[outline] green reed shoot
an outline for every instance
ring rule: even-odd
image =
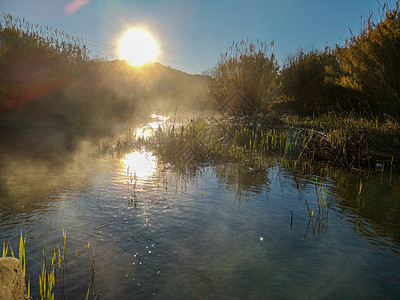
[[[10,247],[11,254],[14,259],[15,256],[13,250],[13,249],[10,243],[8,241],[8,243]]]
[[[23,235],[22,230],[21,230],[19,246],[19,259],[23,273],[24,278],[26,275],[26,252],[25,248],[26,240],[26,234],[24,238]],[[15,257],[11,244],[8,242],[3,241],[3,246],[2,257],[6,257],[8,254],[8,249],[10,248],[11,255],[14,259]],[[28,281],[27,288],[27,292],[29,298],[30,296],[30,278]]]
[[[25,277],[26,271],[25,251],[26,235],[25,235],[24,239],[22,236],[22,229],[21,232],[20,238],[19,251],[19,260],[21,264],[23,272],[24,277]]]
[[[9,246],[8,242],[7,245],[4,239],[3,244],[3,248],[2,257],[6,257],[8,253],[8,244]]]

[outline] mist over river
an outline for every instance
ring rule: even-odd
[[[58,299],[63,292],[68,299],[80,299],[85,297],[89,284],[92,298],[99,292],[98,299],[277,299],[394,299],[400,296],[400,175],[388,172],[362,173],[324,167],[312,173],[292,172],[282,160],[273,159],[258,169],[240,167],[235,163],[201,164],[188,166],[185,170],[179,169],[143,149],[135,149],[127,153],[98,154],[94,142],[84,142],[74,151],[55,163],[29,158],[2,159],[0,181],[0,239],[9,242],[17,253],[21,229],[26,238],[26,265],[33,298],[38,297],[40,272],[43,259],[44,240],[48,259],[53,256],[53,249],[63,245],[62,227],[67,231],[66,254],[67,271],[64,276],[65,286],[62,291],[58,286],[55,295]]]

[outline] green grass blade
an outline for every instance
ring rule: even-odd
[[[21,231],[19,247],[19,260],[21,264],[23,272],[24,277],[25,277],[26,271],[25,251],[25,249],[26,235],[24,240],[22,234],[22,229]]]
[[[89,295],[90,291],[91,283],[90,281],[89,284],[87,292],[85,299],[86,300],[88,300]]]
[[[6,245],[5,239],[3,242],[3,252],[2,257],[6,257],[8,253],[8,244]]]
[[[12,257],[15,258],[13,250],[11,245],[8,241],[8,245],[9,245]]]

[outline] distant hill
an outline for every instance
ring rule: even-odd
[[[93,128],[109,128],[124,124],[136,124],[153,112],[183,115],[209,109],[208,92],[209,77],[200,75],[191,75],[154,62],[140,67],[132,67],[127,62],[119,60],[109,61],[92,58],[86,46],[81,42],[62,32],[50,28],[46,31],[38,30],[24,19],[15,18],[10,15],[3,15],[6,21],[0,28],[0,149],[9,149],[10,153],[16,149],[35,150],[47,153],[73,149],[81,138],[93,132]]]

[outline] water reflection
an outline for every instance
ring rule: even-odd
[[[400,295],[399,227],[400,219],[399,194],[400,180],[398,176],[383,177],[379,175],[363,176],[349,172],[337,172],[333,169],[307,174],[293,174],[291,170],[276,165],[250,168],[233,163],[203,166],[198,165],[183,171],[161,163],[149,152],[135,151],[118,158],[108,156],[80,159],[59,170],[41,169],[36,165],[21,165],[21,174],[11,172],[14,167],[0,174],[0,238],[11,239],[18,236],[23,223],[23,231],[27,232],[29,276],[36,279],[40,268],[43,241],[47,240],[48,248],[58,244],[62,225],[68,232],[68,250],[72,258],[77,248],[80,263],[70,265],[69,298],[80,298],[86,291],[91,272],[87,247],[88,240],[96,252],[96,276],[92,287],[106,299],[146,299],[154,296],[165,299],[184,298],[268,298],[381,298]],[[325,203],[329,209],[329,218],[321,213]],[[32,290],[37,292],[37,279],[32,285]],[[167,121],[154,116],[156,122]],[[31,209],[21,207],[30,202]],[[310,223],[310,213],[314,216]]]
[[[264,191],[269,190],[269,186],[271,182],[270,178],[269,169],[265,168],[252,168],[240,166],[236,164],[227,164],[216,166],[214,170],[218,179],[218,182],[224,187],[229,190],[234,191],[235,195],[235,205],[240,206],[243,201],[248,201],[256,199]]]
[[[333,185],[332,190],[337,196],[334,208],[339,214],[343,216],[356,233],[364,237],[372,244],[377,245],[384,245],[389,247],[395,252],[400,253],[400,232],[399,228],[400,220],[400,176],[391,174],[359,174],[355,176],[350,176],[339,173],[332,177]]]
[[[160,115],[158,114],[152,114],[151,117],[152,121],[148,123],[144,126],[140,127],[136,130],[135,135],[139,138],[143,138],[145,139],[151,137],[157,129],[161,126],[161,127],[165,126],[167,121],[168,121],[169,117]]]
[[[136,151],[131,153],[124,156],[122,160],[122,163],[128,174],[135,177],[144,178],[150,177],[156,169],[157,165],[156,157],[151,154],[147,152],[138,152]]]

